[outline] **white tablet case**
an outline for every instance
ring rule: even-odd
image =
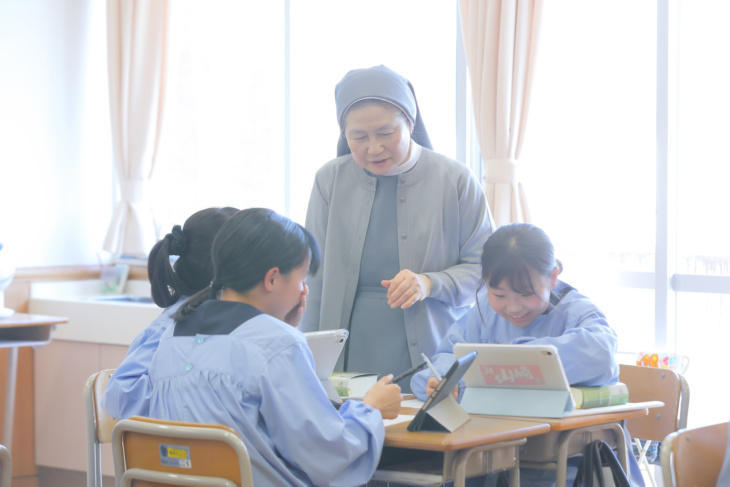
[[[337,330],[330,330],[304,333],[313,356],[315,364],[315,371],[330,399],[338,403],[343,402],[330,380],[331,375],[348,336],[348,331],[344,329]]]
[[[470,343],[459,343],[454,346],[454,354],[458,358],[475,349],[479,354],[464,376],[466,387],[461,403],[462,408],[469,413],[478,414],[561,418],[574,409],[575,404],[570,393],[570,388],[556,349],[553,345],[476,344]]]

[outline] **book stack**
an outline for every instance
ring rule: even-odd
[[[591,386],[570,387],[571,394],[576,404],[576,409],[588,409],[592,408],[627,404],[629,399],[629,394],[627,386],[623,383],[618,382],[604,386]]]

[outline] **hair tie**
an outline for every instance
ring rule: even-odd
[[[184,255],[186,248],[186,238],[184,234],[180,225],[175,225],[170,233],[165,237],[170,237],[170,247],[169,251],[170,255],[175,255],[180,256]]]
[[[217,293],[219,290],[223,288],[222,282],[221,284],[219,281],[213,280],[211,281],[209,286],[210,286],[213,291]]]

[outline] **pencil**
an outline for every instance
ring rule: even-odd
[[[428,363],[424,362],[411,368],[400,374],[392,379],[390,383],[393,384],[398,382],[418,371],[418,370],[427,365],[427,364]]]
[[[422,358],[424,359],[427,366],[432,373],[435,378],[439,381],[443,380],[442,379],[441,375],[438,373],[433,365],[426,355],[423,353],[421,353]]]

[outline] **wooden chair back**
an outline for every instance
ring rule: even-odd
[[[113,429],[112,442],[117,487],[141,487],[179,485],[202,485],[220,487],[251,487],[253,483],[250,459],[244,442],[233,429],[222,425],[167,421],[135,416],[121,421]]]
[[[86,382],[83,390],[85,410],[87,446],[87,487],[102,487],[101,459],[101,444],[111,442],[112,431],[117,421],[107,414],[101,406],[101,400],[109,380],[115,369],[105,369],[91,375]]]
[[[621,364],[619,380],[627,385],[629,392],[629,402],[661,401],[666,405],[662,407],[649,409],[649,415],[627,420],[627,427],[631,437],[644,440],[661,441],[669,434],[686,427],[689,404],[689,388],[688,384],[682,375],[668,369]]]
[[[715,487],[721,470],[728,442],[728,422],[703,427],[682,429],[667,436],[662,444],[661,459],[662,474],[665,487]]]

